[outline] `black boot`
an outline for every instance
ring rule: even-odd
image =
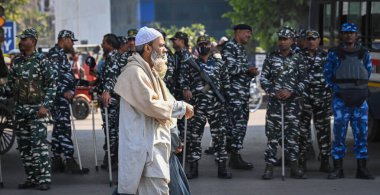
[[[307,179],[306,175],[305,174],[301,168],[299,168],[299,166],[297,162],[298,161],[292,161],[291,163],[290,161],[290,166],[291,170],[290,175],[292,178],[299,179]]]
[[[375,179],[374,176],[372,176],[366,166],[366,161],[368,160],[364,159],[357,159],[357,169],[356,178],[372,180]]]
[[[246,162],[242,159],[241,155],[237,152],[232,152],[231,155],[231,157],[229,162],[229,166],[234,169],[239,169],[248,170],[253,168],[253,167],[252,163]]]
[[[265,170],[263,176],[262,174],[262,179],[267,180],[269,180],[273,178],[273,164],[266,164]]]
[[[18,184],[18,189],[27,189],[34,188],[39,184],[34,183],[30,181],[27,181],[21,184]]]
[[[329,173],[331,172],[331,168],[329,162],[329,156],[322,155],[321,158],[321,162],[319,171],[322,172]]]
[[[73,174],[86,174],[90,171],[89,170],[88,168],[84,168],[80,169],[80,167],[73,157],[72,159],[67,159],[66,161],[65,172]]]
[[[307,172],[307,160],[305,159],[299,159],[299,163],[298,161],[299,167],[304,173]]]
[[[51,160],[51,169],[53,173],[62,172],[64,172],[65,168],[64,162],[63,161],[61,157],[52,157]]]
[[[328,175],[328,179],[337,179],[344,178],[343,165],[343,159],[334,159],[333,162],[334,168],[332,172]]]
[[[193,161],[195,162],[189,162],[189,170],[186,175],[188,179],[193,179],[198,177],[198,161]]]
[[[231,173],[228,169],[226,165],[226,161],[221,161],[223,162],[218,162],[218,177],[221,178],[226,179],[230,179],[232,178],[232,174]]]

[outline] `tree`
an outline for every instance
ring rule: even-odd
[[[255,38],[259,43],[260,46],[266,50],[271,50],[275,47],[277,38],[276,33],[282,25],[289,25],[296,29],[300,27],[304,28],[307,27],[309,7],[310,0],[286,0],[288,1],[280,0],[230,0],[229,3],[232,7],[233,11],[224,14],[223,17],[230,18],[232,23],[235,24],[243,23],[251,25],[253,28],[253,34]]]

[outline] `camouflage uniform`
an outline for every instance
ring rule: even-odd
[[[222,55],[223,59],[226,63],[225,65],[229,74],[230,80],[230,87],[226,93],[227,94],[226,98],[228,101],[229,112],[231,113],[232,121],[232,126],[228,133],[227,140],[231,143],[227,145],[231,150],[236,152],[243,148],[243,141],[246,133],[249,116],[249,108],[248,103],[250,95],[249,90],[251,78],[247,73],[249,66],[246,52],[245,48],[234,39],[227,43],[222,51]]]
[[[113,50],[106,57],[104,65],[102,69],[102,73],[100,77],[99,88],[99,95],[106,91],[110,93],[111,98],[108,107],[109,137],[110,135],[110,148],[111,158],[117,161],[118,147],[118,136],[119,114],[119,107],[120,97],[113,91],[116,80],[119,75],[120,75],[122,67],[124,67],[127,63],[128,53],[119,54],[117,50]],[[104,106],[102,106],[101,109],[103,123],[102,127],[106,136],[105,111]],[[106,143],[107,138],[105,136],[105,143],[102,148],[107,152],[107,141]]]
[[[306,89],[304,93],[304,100],[303,109],[301,114],[300,127],[301,134],[300,141],[300,160],[306,160],[305,157],[308,148],[312,147],[311,138],[311,131],[310,127],[311,123],[311,119],[313,118],[314,124],[317,134],[317,138],[320,151],[321,155],[329,157],[331,150],[331,129],[330,125],[331,107],[331,91],[328,87],[323,76],[323,67],[326,60],[327,53],[318,48],[314,56],[310,56],[309,51],[304,51],[302,54],[307,64],[309,81],[310,82]]]
[[[187,64],[183,68],[184,70],[188,70],[189,74],[185,75],[185,79],[184,84],[186,88],[190,88],[193,96],[190,103],[196,107],[194,116],[188,121],[190,151],[188,160],[191,162],[194,161],[198,161],[201,157],[201,140],[206,122],[210,122],[210,130],[211,134],[217,154],[217,159],[220,161],[227,161],[227,153],[225,150],[225,141],[228,123],[227,111],[211,89],[205,92],[203,90],[207,83],[201,78],[199,72]],[[200,58],[195,61],[198,63],[201,68],[211,79],[221,93],[229,88],[229,78],[222,61],[210,56],[205,64]]]
[[[55,47],[51,48],[48,53],[49,63],[53,66],[56,80],[57,88],[57,95],[56,95],[52,111],[52,116],[54,120],[54,125],[52,135],[52,152],[54,157],[60,157],[62,153],[66,159],[72,159],[74,154],[74,150],[73,143],[71,137],[71,125],[69,105],[70,104],[69,100],[64,97],[65,92],[69,91],[74,94],[75,87],[74,80],[74,76],[72,71],[71,66],[66,55],[65,51],[56,44]]]
[[[300,136],[299,123],[301,108],[301,95],[308,83],[306,76],[306,70],[302,56],[291,50],[289,56],[282,56],[280,51],[273,52],[265,59],[260,79],[262,87],[269,97],[268,107],[267,107],[265,131],[268,141],[265,154],[266,169],[263,176],[263,179],[271,179],[273,176],[273,164],[276,163],[276,151],[281,139],[281,104],[284,104],[284,137],[286,158],[291,162],[291,176],[300,179],[305,177],[303,171],[298,168],[297,162],[299,155],[299,138]],[[278,33],[279,38],[283,38],[290,39],[294,37],[294,32],[288,27],[283,27]],[[285,100],[279,100],[276,96],[277,92],[283,89],[285,89],[291,92],[291,96]]]
[[[48,117],[38,118],[37,113],[40,107],[43,106],[48,109],[52,108],[54,99],[56,92],[56,88],[52,66],[48,62],[44,55],[40,53],[35,52],[30,56],[18,55],[13,61],[12,68],[9,73],[7,86],[0,87],[1,94],[7,93],[15,98],[15,133],[17,137],[18,148],[27,177],[27,183],[34,184],[47,184],[51,183],[51,177],[49,156],[48,147],[46,143]],[[18,36],[20,39],[31,37],[37,39],[37,32],[33,29],[28,29]]]

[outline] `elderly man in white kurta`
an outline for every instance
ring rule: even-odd
[[[135,39],[137,53],[133,55],[128,59],[128,63],[117,80],[115,87],[115,92],[121,96],[120,107],[119,134],[119,164],[118,193],[125,194],[156,195],[169,194],[168,185],[170,178],[169,166],[170,146],[170,118],[174,117],[179,118],[185,117],[190,118],[193,114],[193,110],[192,106],[181,101],[172,101],[167,98],[164,86],[153,67],[160,66],[166,62],[166,54],[165,43],[162,34],[153,28],[143,27],[139,31]]]

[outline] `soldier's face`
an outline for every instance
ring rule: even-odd
[[[133,51],[133,53],[136,49],[135,48],[135,38],[130,38],[129,37],[127,45],[129,50],[129,51]]]
[[[236,32],[242,44],[247,44],[252,36],[252,31],[248,30],[237,30],[237,32]]]
[[[357,33],[355,32],[342,32],[341,35],[344,43],[348,44],[352,44],[356,42],[357,37]]]
[[[105,53],[108,53],[112,51],[112,47],[109,43],[108,45],[106,38],[107,40],[106,36],[105,39],[104,37],[101,45]]]
[[[19,45],[20,51],[27,51],[33,49],[35,46],[36,40],[33,38],[31,38],[27,37],[29,38],[24,38],[20,40]]]
[[[307,40],[307,46],[309,50],[314,50],[318,48],[320,43],[320,38],[318,38],[308,37]]]
[[[69,53],[70,52],[74,50],[73,45],[74,47],[74,42],[70,39],[72,38],[64,38],[64,48],[65,52]]]
[[[278,45],[280,50],[288,50],[292,47],[291,46],[293,43],[294,42],[292,38],[283,37],[279,37],[278,41]]]

